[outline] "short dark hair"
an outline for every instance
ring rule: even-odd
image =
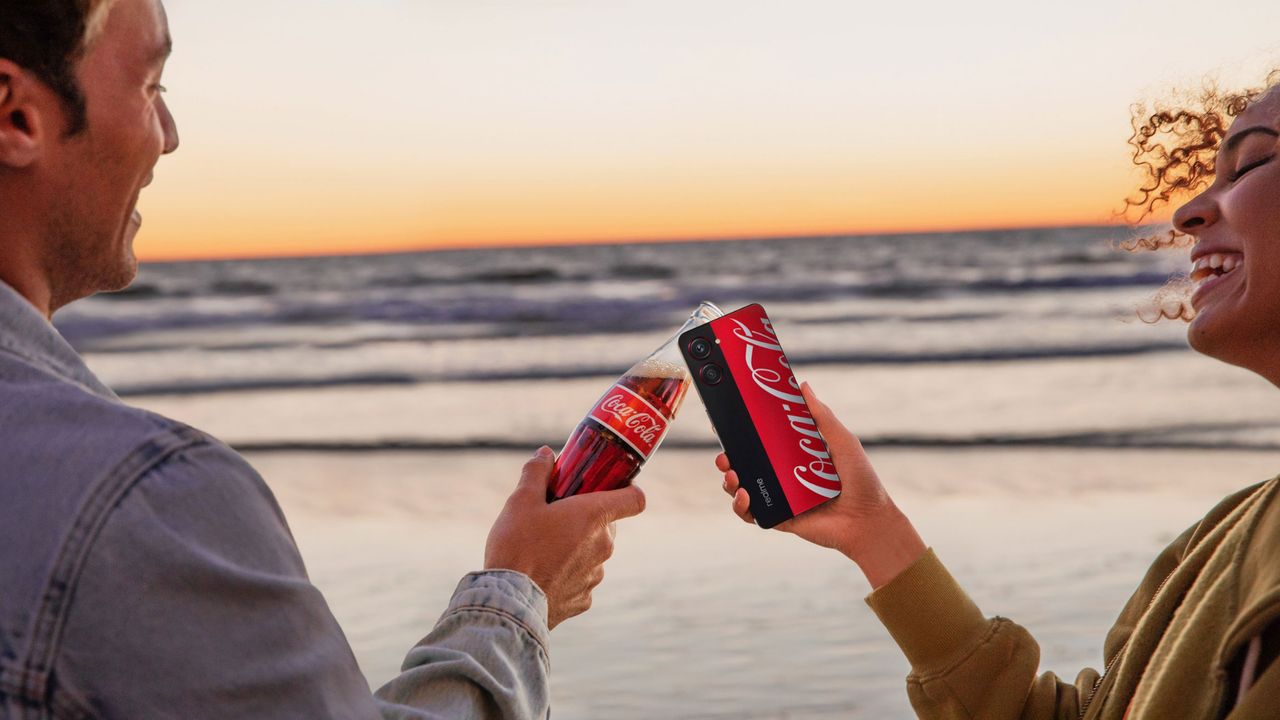
[[[4,0],[0,5],[0,57],[11,61],[33,73],[63,100],[68,111],[69,123],[67,134],[74,135],[83,130],[87,122],[86,100],[75,75],[76,63],[84,53],[90,20],[101,0]]]

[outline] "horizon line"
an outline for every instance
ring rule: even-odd
[[[1136,233],[1141,229],[1163,224],[1159,222],[1136,224],[1122,221],[1093,223],[1029,224],[967,226],[932,229],[906,229],[887,231],[873,231],[789,233],[756,235],[724,234],[660,237],[627,237],[580,240],[546,240],[442,243],[410,248],[389,247],[317,253],[295,253],[210,256],[157,256],[153,259],[140,260],[140,264],[157,265],[199,262],[226,262],[335,257],[373,257],[481,250],[506,250],[584,246],[655,245],[690,243],[770,241],[833,238],[899,237],[921,235],[941,235],[958,233],[1011,232],[1022,230],[1124,228]]]

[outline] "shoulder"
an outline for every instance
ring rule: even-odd
[[[0,588],[0,634],[29,639],[39,618],[56,618],[62,603],[74,587],[79,566],[118,503],[141,477],[181,452],[216,443],[206,435],[184,425],[141,410],[29,366],[0,360]]]
[[[326,701],[368,705],[370,696],[344,637],[319,591],[310,583],[297,548],[270,491],[246,461],[220,443],[204,442],[177,451],[136,481],[111,512],[85,558],[73,597],[64,610],[63,629],[52,656],[55,682],[83,706],[113,717],[201,716],[214,706],[227,717],[276,717]]]
[[[94,496],[118,496],[130,490],[130,486],[158,466],[166,465],[166,474],[196,476],[203,467],[206,473],[256,478],[256,474],[237,454],[209,435],[176,420],[123,403],[106,389],[95,390],[40,368],[0,357],[0,454],[5,460],[5,486],[0,489],[0,497],[18,505],[27,504],[47,521],[56,523],[94,511]],[[42,498],[51,503],[49,507],[39,507]],[[8,514],[0,508],[0,519]]]
[[[1188,530],[1186,547],[1183,551],[1184,555],[1197,545],[1206,536],[1244,504],[1255,498],[1270,492],[1276,481],[1272,480],[1254,484],[1229,495],[1219,502],[1199,523]]]
[[[285,568],[301,573],[301,565],[281,510],[272,492],[257,471],[240,455],[222,443],[196,430],[185,433],[192,442],[175,449],[136,480],[122,496],[105,525],[99,553],[121,553],[134,557],[144,546],[152,546],[152,552],[168,553],[175,544],[214,551],[251,564],[263,562],[275,569]],[[154,542],[161,535],[167,544]]]
[[[200,430],[62,381],[35,387],[12,388],[0,381],[0,457],[4,459],[4,482],[0,487],[0,546],[12,532],[37,555],[78,553],[90,541],[118,504],[142,479],[164,467],[164,476],[231,475],[257,477],[234,452]]]
[[[115,469],[159,436],[195,433],[190,428],[173,420],[123,403],[105,390],[97,391],[37,367],[0,357],[0,450],[6,459],[9,474],[55,492],[72,490],[61,486],[90,483]]]
[[[277,525],[283,524],[273,498],[256,472],[233,450],[207,434],[175,420],[124,403],[105,390],[97,391],[32,365],[0,359],[0,453],[3,481],[0,485],[0,547],[23,547],[23,553],[0,553],[0,582],[17,578],[25,583],[73,581],[64,574],[75,572],[75,563],[95,545],[109,523],[118,530],[120,519],[146,505],[165,505],[163,517],[175,514],[189,504],[226,509],[229,514],[265,514]],[[8,601],[0,596],[0,612]]]
[[[169,514],[181,511],[189,503],[240,511],[253,517],[251,510],[267,513],[275,524],[283,523],[271,493],[251,466],[233,450],[206,433],[175,420],[123,403],[104,388],[94,389],[31,364],[0,355],[0,449],[5,483],[0,484],[0,546],[4,546],[5,526],[21,534],[27,544],[63,543],[60,554],[77,553],[94,540],[109,516],[113,518],[147,504],[166,504]]]
[[[1268,482],[1263,482],[1242,489],[1226,497],[1216,505],[1200,520],[1189,527],[1170,543],[1156,558],[1121,612],[1106,638],[1104,650],[1106,658],[1114,658],[1126,644],[1133,631],[1158,593],[1175,571],[1196,547],[1240,507],[1268,487]]]
[[[249,647],[253,638],[237,634],[237,617],[245,604],[271,598],[310,597],[313,593],[295,545],[273,496],[259,475],[240,455],[203,433],[181,425],[161,423],[164,428],[142,437],[127,435],[130,447],[113,469],[90,484],[65,515],[51,515],[52,526],[18,517],[16,524],[30,531],[22,554],[4,553],[5,565],[30,559],[26,631],[21,663],[23,676],[45,684],[38,692],[56,696],[104,699],[128,687],[149,688],[152,680],[191,662],[184,654],[215,645],[210,633]],[[262,633],[261,622],[244,631]],[[150,711],[122,716],[151,716]]]
[[[1280,616],[1280,562],[1276,562],[1280,555],[1280,478],[1269,482],[1266,486],[1266,494],[1259,499],[1263,503],[1251,524],[1239,561],[1239,605],[1242,615],[1247,616],[1267,612],[1275,616]]]

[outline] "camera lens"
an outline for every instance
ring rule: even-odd
[[[711,355],[712,347],[710,341],[705,338],[697,338],[689,344],[689,351],[692,357],[698,360],[702,360],[707,358]]]
[[[718,385],[724,378],[723,370],[718,365],[712,364],[704,365],[700,372],[700,376],[703,382],[708,385]]]

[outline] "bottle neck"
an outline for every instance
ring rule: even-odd
[[[699,307],[671,337],[636,367],[644,365],[660,365],[665,369],[687,376],[687,370],[678,343],[680,336],[689,330],[698,327],[724,315],[723,311],[710,302],[703,302]]]

